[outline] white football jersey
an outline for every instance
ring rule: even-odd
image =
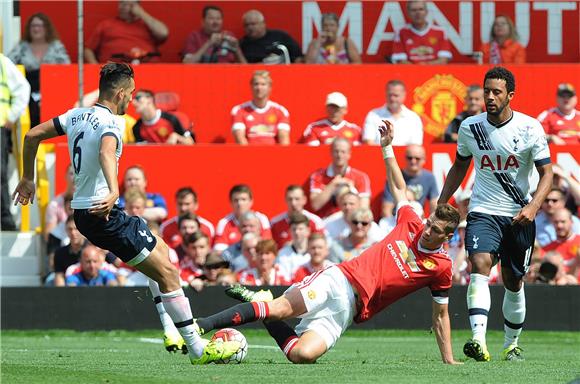
[[[69,154],[74,170],[74,178],[75,192],[70,206],[74,209],[89,209],[93,203],[101,200],[110,192],[100,164],[99,155],[102,136],[113,135],[117,140],[117,147],[116,151],[117,165],[122,152],[122,141],[121,130],[116,121],[115,116],[110,109],[97,103],[94,107],[86,108],[74,108],[53,119],[56,128],[59,133],[67,135]]]
[[[540,123],[536,119],[521,113],[513,111],[513,115],[511,119],[497,126],[489,122],[485,113],[470,117],[463,121],[460,127],[457,148],[457,155],[461,158],[468,158],[473,156],[476,175],[469,210],[493,215],[506,216],[514,216],[530,201],[529,184],[534,166],[550,163],[550,154],[544,131]]]

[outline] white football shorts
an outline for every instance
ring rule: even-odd
[[[347,278],[337,266],[332,266],[312,274],[290,287],[288,291],[295,288],[299,289],[306,305],[307,312],[299,317],[302,319],[295,329],[296,333],[300,336],[307,331],[313,331],[324,339],[329,350],[352,322],[353,317],[356,313],[356,302],[353,290]]]

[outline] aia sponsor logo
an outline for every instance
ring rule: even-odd
[[[489,170],[494,171],[505,171],[511,168],[519,168],[519,163],[517,159],[514,155],[509,155],[506,160],[500,155],[496,155],[495,158],[486,154],[481,157],[480,168],[481,169],[489,168]]]

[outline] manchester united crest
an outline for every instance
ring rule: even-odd
[[[437,74],[413,91],[413,99],[414,103],[412,109],[423,118],[425,132],[437,138],[441,138],[450,121],[457,115],[461,108],[466,90],[466,86],[452,75],[448,74]]]

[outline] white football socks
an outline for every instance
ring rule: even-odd
[[[155,305],[159,315],[165,334],[174,335],[179,335],[179,332],[175,326],[171,318],[165,309],[161,299],[161,293],[158,284],[153,280],[149,278],[149,287],[154,299]]]
[[[467,304],[470,323],[472,331],[473,339],[479,341],[484,347],[486,344],[486,334],[488,315],[491,304],[490,292],[488,283],[489,281],[489,277],[481,274],[472,273],[470,276],[470,281],[467,292]]]
[[[176,327],[183,338],[188,348],[189,354],[196,359],[202,355],[205,345],[197,332],[193,324],[193,317],[189,301],[184,294],[183,289],[177,289],[179,290],[161,294],[161,298],[165,309],[173,321]]]
[[[515,292],[505,289],[503,304],[502,308],[504,317],[504,349],[512,345],[517,345],[519,336],[521,333],[526,313],[526,308],[524,288],[522,287],[519,291]]]

